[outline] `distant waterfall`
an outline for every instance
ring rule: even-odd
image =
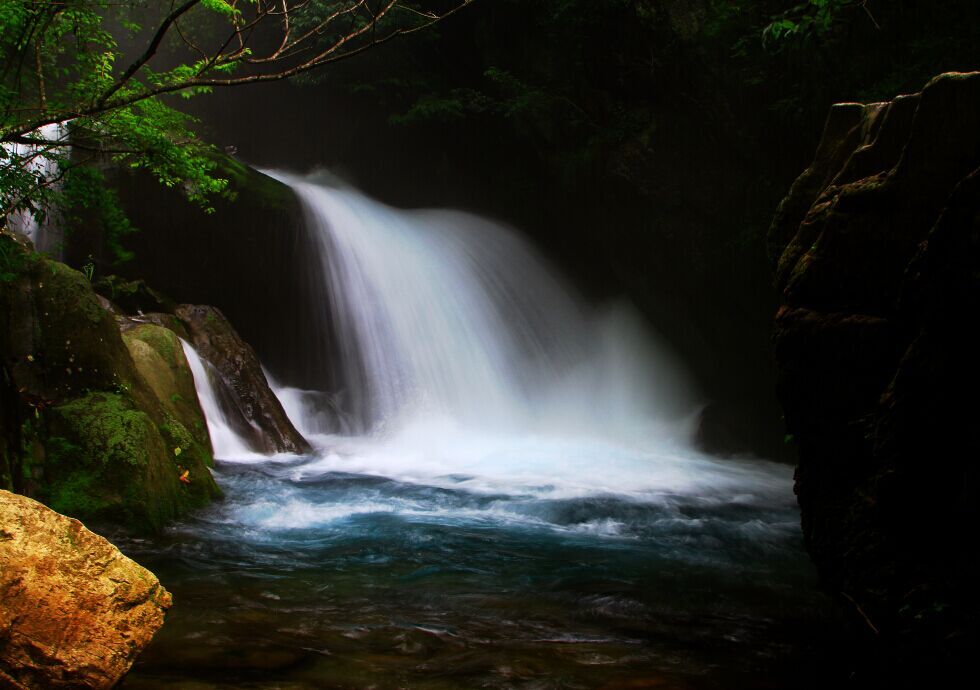
[[[29,238],[37,250],[43,251],[56,258],[60,258],[62,254],[63,230],[58,224],[47,217],[40,221],[30,212],[22,211],[12,215],[9,219],[9,225],[15,231]],[[58,178],[59,171],[57,163],[44,154],[44,145],[14,143],[2,145],[9,156],[23,161],[22,167],[36,178],[39,185]],[[54,142],[65,140],[69,135],[67,123],[54,123],[42,127],[35,133],[35,137],[40,140]],[[53,209],[39,209],[46,216],[51,213]]]
[[[688,429],[681,421],[693,413],[692,397],[679,366],[657,344],[631,309],[622,306],[599,313],[585,306],[524,239],[502,225],[458,211],[397,211],[351,189],[333,187],[287,174],[270,173],[294,188],[303,205],[311,244],[310,258],[324,281],[315,299],[324,340],[319,357],[340,359],[344,402],[354,430],[362,433],[398,429],[420,418],[449,418],[465,426],[484,430],[596,435],[608,438],[685,436]],[[338,432],[323,428],[323,416],[311,413],[295,421],[307,432]]]

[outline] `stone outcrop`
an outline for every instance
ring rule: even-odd
[[[4,252],[18,256],[17,270],[0,283],[0,390],[5,402],[0,427],[3,457],[0,487],[34,497],[60,512],[88,521],[110,521],[137,530],[157,530],[173,519],[220,495],[208,468],[212,462],[205,422],[189,381],[190,373],[175,335],[155,326],[141,325],[123,337],[119,325],[129,321],[110,312],[83,274],[32,252],[9,235],[3,234]]]
[[[312,451],[309,444],[295,428],[286,415],[279,401],[271,390],[256,353],[238,334],[221,312],[215,307],[199,305],[179,305],[174,314],[183,322],[191,338],[192,343],[201,356],[215,368],[221,380],[217,388],[220,403],[239,434],[250,441],[250,445],[261,452],[273,453],[278,452],[307,453]]]
[[[788,428],[800,451],[796,485],[807,545],[827,585],[842,598],[883,654],[889,673],[946,673],[965,663],[978,644],[978,568],[971,547],[980,526],[978,500],[980,444],[975,433],[975,391],[980,383],[980,339],[975,321],[980,311],[980,73],[941,75],[919,93],[876,105],[844,104],[833,107],[814,163],[797,181],[779,209],[768,237],[777,284],[785,300],[774,321],[779,394]]]
[[[102,223],[77,224],[65,243],[66,263],[80,266],[93,256],[97,275],[114,272],[123,277],[97,280],[96,287],[128,313],[170,312],[180,303],[208,304],[218,307],[269,368],[287,380],[321,389],[332,389],[334,372],[326,358],[303,357],[304,344],[315,341],[318,332],[309,305],[311,288],[322,286],[322,275],[311,275],[307,257],[309,242],[299,202],[289,187],[227,156],[218,155],[216,174],[229,180],[229,195],[217,195],[209,203],[213,213],[190,201],[179,187],[168,188],[146,172],[112,164],[104,171],[110,184],[117,190],[124,213],[140,231],[125,236],[125,246],[135,254],[133,259],[120,266],[103,236]]]
[[[112,544],[85,528],[79,521],[58,514],[32,499],[0,490],[0,687],[14,690],[103,689],[115,686],[163,623],[172,598],[153,574],[119,552]]]

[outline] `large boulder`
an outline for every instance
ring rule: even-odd
[[[174,314],[183,322],[198,353],[213,366],[218,375],[216,385],[219,401],[230,422],[241,436],[247,439],[255,450],[268,453],[282,452],[309,453],[311,448],[306,440],[295,428],[287,416],[279,400],[271,390],[256,353],[238,334],[218,308],[202,305],[179,305]]]
[[[839,594],[888,661],[886,685],[911,672],[933,677],[970,664],[970,650],[977,648],[980,601],[974,590],[980,570],[969,547],[980,528],[978,502],[980,445],[974,433],[975,392],[980,384],[980,342],[974,322],[980,305],[980,73],[943,75],[930,82],[922,92],[884,104],[834,106],[814,165],[800,177],[781,206],[769,234],[776,279],[785,303],[776,316],[774,337],[780,401],[800,454],[796,484],[807,545],[827,585]]]
[[[73,519],[67,518],[26,497],[0,490],[0,686],[14,690],[40,689],[104,689],[116,684],[162,625],[173,600],[154,575],[119,552],[117,548]]]
[[[155,326],[141,327],[124,340],[119,324],[128,322],[111,313],[83,274],[32,252],[9,235],[0,235],[6,255],[19,257],[17,265],[0,284],[0,392],[4,397],[4,411],[0,419],[2,461],[0,465],[1,486],[38,499],[57,510],[86,521],[111,521],[139,531],[158,531],[169,521],[207,503],[220,494],[208,468],[212,461],[204,419],[189,383],[191,375],[176,337]]]

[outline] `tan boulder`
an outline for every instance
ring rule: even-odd
[[[171,596],[153,574],[127,557],[105,539],[89,531],[78,521],[64,516],[25,496],[0,491],[0,688],[43,688],[58,689],[109,688],[118,682],[164,622],[165,613],[172,603]]]

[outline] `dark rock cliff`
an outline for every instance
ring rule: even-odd
[[[980,73],[940,75],[917,94],[874,105],[842,104],[832,108],[816,158],[780,206],[768,237],[777,283],[785,302],[776,315],[774,341],[778,372],[778,394],[799,453],[796,484],[807,545],[827,586],[838,594],[866,631],[887,673],[875,669],[868,674],[887,686],[923,672],[934,678],[954,671],[978,645],[978,569],[972,548],[980,522],[977,497],[980,442],[975,434],[976,390],[980,381],[980,334],[975,323],[980,307]]]

